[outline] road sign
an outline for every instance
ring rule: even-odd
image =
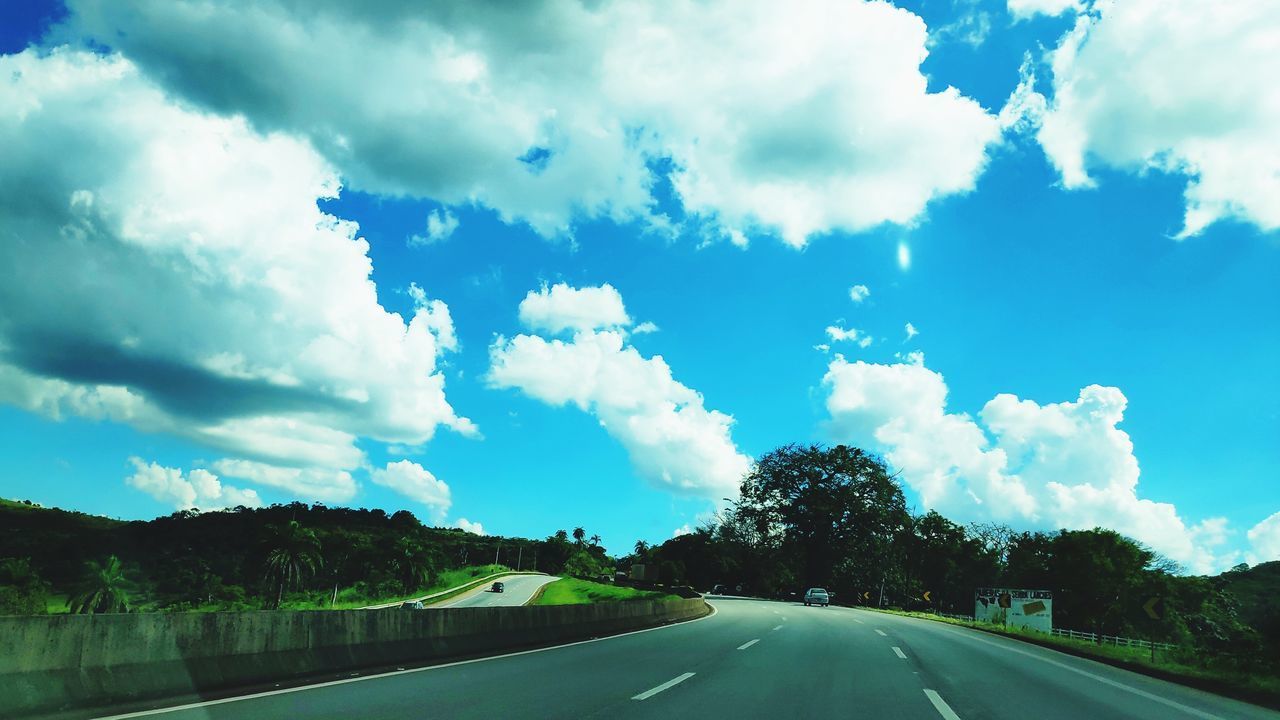
[[[931,597],[931,591],[925,591],[923,594],[923,600],[926,602],[932,602]]]
[[[1159,621],[1164,618],[1166,609],[1162,597],[1156,596],[1148,599],[1143,605],[1143,609],[1150,619]]]
[[[870,595],[869,591],[862,593],[863,600],[866,602],[869,602]]]

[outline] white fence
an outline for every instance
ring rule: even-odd
[[[1094,633],[1055,628],[1050,632],[1055,636],[1087,641],[1097,644],[1150,649],[1154,646],[1156,650],[1167,651],[1178,647],[1174,644],[1138,639],[1105,635],[1100,636]],[[935,613],[940,617],[969,622],[974,622],[973,616],[944,613]]]

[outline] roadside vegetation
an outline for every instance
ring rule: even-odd
[[[424,596],[512,568],[589,577],[611,576],[615,565],[600,545],[600,538],[581,528],[557,532],[542,540],[474,535],[455,529],[426,527],[411,513],[294,504],[205,512],[185,511],[148,521],[125,521],[36,506],[28,502],[0,500],[0,614],[208,611],[275,609],[311,610],[356,608]]]
[[[556,605],[583,604],[647,599],[652,600],[678,599],[679,596],[660,591],[644,590],[632,587],[608,584],[575,578],[563,578],[543,586],[530,604],[535,605]]]

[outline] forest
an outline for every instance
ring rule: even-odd
[[[422,594],[506,567],[598,580],[643,563],[647,581],[707,590],[720,583],[757,596],[791,599],[811,585],[829,588],[836,602],[969,615],[973,612],[975,587],[1002,587],[1052,591],[1055,627],[1177,643],[1204,657],[1219,657],[1257,667],[1280,669],[1280,562],[1238,566],[1216,576],[1187,576],[1179,566],[1113,528],[1022,533],[995,523],[958,524],[935,512],[913,513],[898,481],[880,457],[846,446],[786,445],[762,456],[743,480],[738,500],[694,531],[652,546],[641,540],[621,556],[609,556],[598,537],[581,527],[555,531],[544,539],[485,536],[423,525],[412,512],[338,508],[299,503],[208,512],[184,511],[147,521],[124,521],[0,500],[0,614],[87,612],[348,608]],[[1155,598],[1159,619],[1145,612]]]

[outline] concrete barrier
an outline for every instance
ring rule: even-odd
[[[587,638],[700,617],[710,610],[700,598],[660,601],[642,600],[584,605],[466,608],[431,610],[272,611],[207,613],[75,615],[0,618],[0,717],[12,717],[209,692],[369,667],[418,662]]]

